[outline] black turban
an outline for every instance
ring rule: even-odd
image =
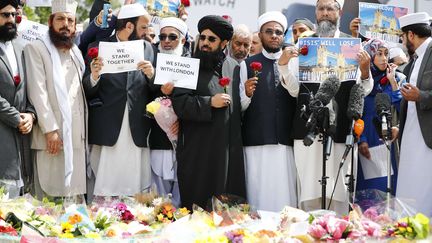
[[[15,8],[19,7],[18,6],[18,1],[16,0],[1,0],[0,3],[0,9],[2,9],[7,6],[10,5],[14,7]]]
[[[199,33],[207,29],[211,30],[214,33],[223,41],[224,40],[228,40],[228,41],[232,38],[233,32],[233,28],[232,26],[227,20],[220,16],[214,15],[209,15],[200,19],[198,23],[198,29]]]

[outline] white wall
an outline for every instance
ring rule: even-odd
[[[198,34],[197,28],[197,24],[200,19],[204,16],[209,15],[228,15],[232,17],[234,26],[241,24],[245,24],[252,29],[256,29],[256,23],[259,16],[258,15],[259,11],[258,6],[259,3],[258,0],[190,0],[191,6],[187,8],[189,15],[188,19],[186,22],[188,25],[193,36]]]

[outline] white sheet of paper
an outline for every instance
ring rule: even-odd
[[[385,145],[380,145],[375,147],[369,148],[369,151],[371,156],[371,160],[368,159],[361,154],[359,152],[359,155],[363,172],[364,178],[365,180],[371,179],[388,176],[387,175],[387,155],[388,151]],[[392,168],[391,175],[393,175],[393,170]]]
[[[29,43],[44,35],[48,32],[48,26],[35,22],[28,20],[23,19],[23,20],[18,26],[18,33],[17,40],[24,46]]]
[[[26,5],[27,5],[31,7],[51,7],[52,3],[51,5],[51,0],[28,0],[26,1]]]
[[[103,66],[101,70],[101,74],[106,73],[118,73],[137,70],[137,63],[144,60],[144,44],[143,40],[135,40],[133,41],[109,42],[99,42],[99,57],[101,57],[103,62]]]
[[[176,87],[180,87],[195,90],[197,85],[199,69],[200,60],[195,58],[191,58],[168,54],[158,53],[157,60],[156,70],[156,74],[154,84],[158,84],[162,85],[168,82],[173,82]]]

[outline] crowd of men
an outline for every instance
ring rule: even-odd
[[[309,210],[321,208],[321,178],[323,147],[316,136],[313,146],[305,146],[302,141],[308,132],[301,114],[311,92],[316,93],[320,86],[316,83],[301,83],[298,78],[299,50],[297,44],[286,45],[283,37],[291,24],[295,44],[300,37],[357,38],[360,18],[352,20],[349,35],[338,29],[344,0],[317,0],[315,9],[316,23],[304,18],[289,23],[281,12],[273,11],[262,14],[257,21],[258,31],[253,34],[245,24],[233,27],[228,18],[214,15],[203,16],[197,26],[188,26],[181,18],[171,17],[161,19],[157,43],[149,29],[151,17],[141,4],[124,4],[116,14],[110,14],[109,28],[101,28],[103,10],[99,8],[86,29],[78,34],[76,30],[76,2],[72,0],[53,0],[48,34],[22,47],[16,41],[19,3],[15,0],[2,0],[0,6],[0,138],[3,144],[0,148],[0,183],[13,198],[29,191],[38,198],[47,196],[57,198],[85,194],[88,200],[108,196],[128,196],[148,191],[154,184],[160,194],[171,196],[174,204],[191,208],[194,203],[206,209],[212,196],[226,194],[238,195],[259,210],[279,211],[286,205]],[[364,117],[372,110],[372,117],[377,116],[375,108],[368,106],[367,99],[387,90],[392,94],[392,102],[400,113],[400,121],[394,122],[392,139],[400,138],[400,162],[393,169],[399,171],[395,196],[413,200],[413,207],[432,217],[432,163],[432,129],[429,123],[432,119],[432,51],[430,17],[425,13],[413,13],[399,18],[402,31],[401,40],[411,60],[402,72],[396,74],[398,66],[408,63],[407,55],[399,49],[391,50],[382,40],[366,40],[357,55],[359,67],[356,78],[342,82],[329,107],[334,109],[336,121],[331,152],[327,159],[327,200],[335,187],[331,209],[344,214],[348,209],[349,200],[344,176],[351,173],[351,163],[344,163],[340,179],[336,180],[340,161],[346,149],[345,138],[350,134],[352,118],[346,116],[352,87],[356,85],[363,88],[366,103]],[[138,60],[135,71],[101,74],[104,59],[89,57],[88,50],[102,42],[121,42],[144,39],[144,60]],[[154,85],[155,65],[159,53],[200,59],[198,82],[195,90],[176,87],[170,79],[165,85]],[[178,135],[176,150],[156,121],[146,116],[146,105],[159,96],[169,96],[178,120],[170,129]],[[369,150],[376,144],[365,138],[351,152],[357,168],[357,154],[370,158]],[[189,29],[197,27],[199,34],[195,39],[189,35]],[[219,84],[220,78],[230,78],[227,89]],[[363,177],[365,188],[383,188],[374,186]],[[253,69],[254,62],[261,65],[259,71]],[[383,76],[387,78],[387,83],[381,82]],[[365,129],[372,129],[367,122]]]

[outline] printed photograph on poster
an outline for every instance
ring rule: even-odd
[[[200,60],[195,58],[191,58],[173,55],[168,54],[158,53],[157,60],[154,84],[162,85],[168,82],[173,82],[175,87],[179,87],[184,88],[191,89],[195,90],[197,85],[198,79]]]
[[[48,30],[48,26],[35,22],[29,20],[23,19],[23,21],[18,25],[17,40],[19,42],[24,46],[29,43],[41,37],[46,34],[47,34]]]
[[[299,55],[299,82],[314,82],[319,83],[326,79],[330,75],[335,75],[342,81],[356,79],[358,67],[357,54],[360,50],[361,40],[358,38],[299,38],[299,48],[307,49],[306,55]]]
[[[133,71],[137,70],[137,63],[144,60],[144,45],[143,40],[135,40],[133,41],[111,42],[99,42],[99,57],[102,57],[103,66],[101,70],[101,74],[106,73],[117,73],[124,72]]]
[[[368,38],[373,39],[381,39],[390,42],[398,43],[401,32],[399,23],[398,18],[407,14],[408,12],[408,8],[398,7],[386,5],[369,3],[359,2],[359,17],[361,20],[360,30],[360,34]]]
[[[155,16],[162,18],[169,17],[177,17],[178,15],[178,10],[181,3],[180,0],[138,0],[135,2],[142,4],[146,9],[149,13],[150,15]]]

